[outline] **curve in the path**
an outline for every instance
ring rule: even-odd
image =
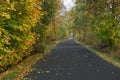
[[[117,68],[102,59],[94,54],[83,46],[77,43],[76,43],[72,40],[64,40],[66,41],[62,41],[56,46],[51,50],[50,54],[45,57],[44,58],[44,59],[39,61],[34,65],[33,66],[33,71],[25,76],[24,78],[29,78],[35,80],[120,80],[120,69]]]

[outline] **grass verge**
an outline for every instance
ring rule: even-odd
[[[78,41],[76,42],[84,46],[91,51],[106,61],[110,63],[119,68],[120,68],[120,59],[117,58],[112,56],[113,55],[111,55],[104,53],[101,52],[97,50],[89,45],[83,44],[85,43],[79,42]]]
[[[33,71],[32,70],[31,66],[35,64],[38,60],[42,59],[45,55],[47,55],[52,48],[58,43],[58,41],[47,45],[46,50],[45,48],[45,53],[43,54],[38,53],[31,56],[27,58],[17,65],[4,72],[0,74],[0,80],[22,80],[23,76],[29,72]]]

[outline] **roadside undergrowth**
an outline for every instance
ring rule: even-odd
[[[45,50],[44,54],[42,54],[38,53],[30,56],[17,65],[0,74],[0,80],[22,80],[22,79],[24,76],[26,74],[32,71],[32,70],[31,66],[35,64],[38,60],[43,59],[43,57],[47,55],[48,53],[49,55],[49,51],[59,42],[57,41],[55,42],[54,42],[50,44],[47,45]]]

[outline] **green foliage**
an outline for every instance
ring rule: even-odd
[[[81,0],[76,0],[76,5],[74,11],[74,17],[73,15],[74,20],[73,31],[74,29],[77,35],[79,33],[78,37],[84,41],[88,41],[89,37],[90,36],[94,36],[94,38],[92,37],[90,41],[93,40],[93,44],[95,42],[94,40],[95,38],[97,43],[97,44],[101,44],[101,46],[106,46],[112,48],[113,48],[118,45],[118,44],[120,41],[120,34],[119,30],[120,32],[119,17],[119,13],[120,9],[117,8],[120,8],[119,1],[120,0],[114,0],[116,1],[112,0],[111,1],[109,0],[98,0],[100,1],[92,0],[93,1],[89,0],[85,0],[87,1]],[[97,42],[98,39],[99,42]]]
[[[41,19],[41,20],[37,22],[36,26],[33,28],[33,32],[37,33],[36,37],[35,35],[36,43],[34,44],[35,52],[42,52],[43,54],[45,47],[45,45],[49,42],[51,42],[51,38],[50,40],[48,37],[50,33],[46,30],[49,28],[53,28],[50,30],[54,30],[53,25],[52,26],[52,27],[47,26],[52,24],[53,21],[54,23],[55,14],[57,13],[59,4],[60,3],[56,2],[61,0],[43,0],[42,3],[41,8],[42,6],[42,12],[43,10],[44,14]],[[50,36],[54,36],[56,35],[52,35]]]
[[[4,71],[5,70],[14,65],[15,65],[23,59],[28,56],[32,53],[43,53],[47,43],[45,42],[49,41],[48,42],[50,41],[46,36],[50,35],[47,32],[47,28],[53,28],[50,30],[55,30],[53,31],[57,32],[59,28],[55,28],[56,26],[53,27],[53,21],[55,24],[55,17],[60,14],[55,15],[58,11],[60,6],[60,0],[17,0],[4,0],[0,1],[0,72]],[[56,35],[51,35],[55,38]],[[51,27],[47,26],[50,25],[51,25]]]
[[[115,20],[110,16],[112,15],[107,15],[109,16],[105,17],[105,20],[101,20],[99,24],[98,25],[99,28],[98,28],[94,30],[99,32],[96,32],[98,36],[98,37],[102,42],[103,40],[103,44],[106,44],[108,46],[113,47],[117,45],[120,40],[120,34],[119,33],[120,29],[118,25],[117,24],[116,20]]]
[[[24,0],[16,1],[11,1],[11,2],[9,0],[5,1],[2,1],[0,4],[0,72],[9,67],[16,64],[20,61],[21,61],[23,57],[27,56],[31,53],[32,49],[32,46],[35,42],[35,34],[36,33],[32,32],[32,29],[40,19],[42,14],[40,5],[41,1],[41,0],[36,1],[32,0],[22,1]],[[33,6],[34,3],[37,6]]]
[[[62,26],[58,32],[57,35],[57,39],[59,39],[60,40],[65,38],[66,36],[66,32],[65,27]]]
[[[57,5],[57,0],[48,0],[50,1],[46,0],[43,0],[42,4],[43,12],[45,12],[45,15],[43,17],[41,22],[45,25],[48,25],[52,20],[55,16],[55,12],[56,14],[58,3]]]
[[[15,80],[16,77],[17,79],[18,74],[17,76],[18,72],[16,71],[12,71],[14,72],[10,72],[12,73],[8,75],[1,80],[7,80],[7,79],[11,80]]]

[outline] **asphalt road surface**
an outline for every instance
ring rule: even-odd
[[[75,43],[75,41],[71,39],[72,40],[66,40],[62,41],[52,49],[49,55],[45,56],[43,60],[39,60],[36,64],[31,67],[33,67],[33,71],[25,76],[24,79],[28,78],[32,80],[120,80],[120,69],[110,64],[94,54],[83,46],[77,43]]]

